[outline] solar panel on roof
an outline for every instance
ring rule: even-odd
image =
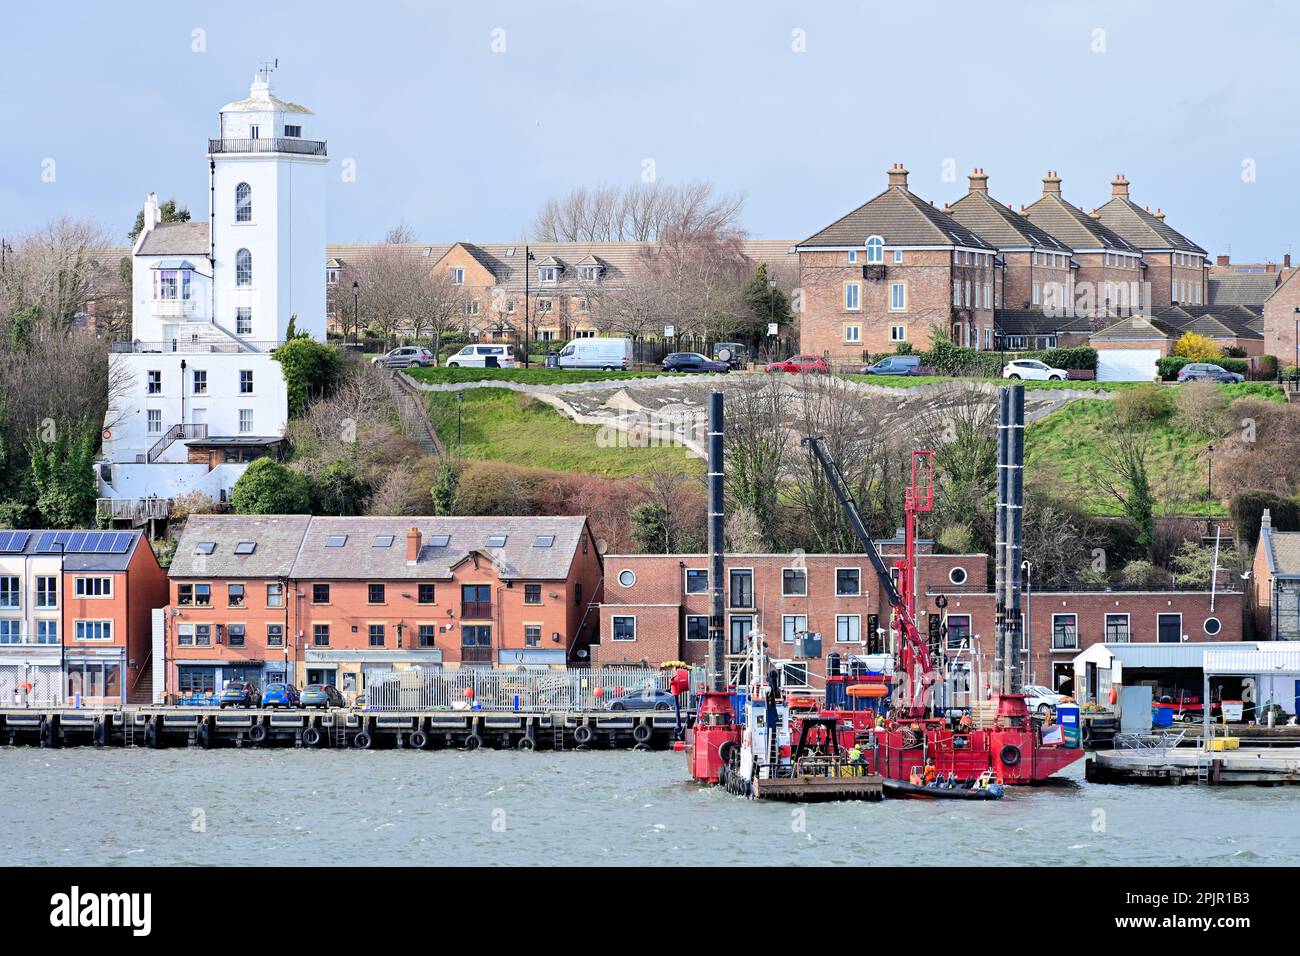
[[[84,551],[84,546],[87,535],[86,532],[73,532],[68,540],[66,548],[68,552],[80,553]]]
[[[134,537],[133,532],[116,532],[116,541],[112,550],[113,553],[126,553],[131,547]]]
[[[30,533],[23,531],[6,531],[0,533],[0,553],[18,553],[24,550],[30,537]]]
[[[102,532],[92,532],[87,533],[81,550],[88,553],[97,553],[101,551],[100,545],[103,534]]]

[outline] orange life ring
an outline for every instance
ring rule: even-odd
[[[33,691],[34,687],[33,683],[27,679],[19,683],[19,689],[24,693],[30,693]]]
[[[108,441],[112,439],[112,430],[108,428],[104,428],[102,432],[102,440]]]
[[[1117,693],[1116,688],[1112,686],[1110,689],[1108,697],[1109,704],[1114,705],[1117,703]]]

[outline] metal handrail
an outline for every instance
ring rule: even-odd
[[[326,157],[326,141],[307,140],[294,137],[281,138],[209,139],[208,154],[237,153],[262,153],[277,152]]]
[[[152,464],[175,441],[182,439],[206,438],[208,434],[208,427],[206,423],[200,424],[189,423],[191,424],[177,424],[170,427],[163,435],[149,450],[147,456],[147,461]]]
[[[256,341],[232,338],[228,341],[188,341],[178,338],[161,341],[125,340],[110,342],[110,351],[119,354],[150,353],[239,353],[249,351],[271,351],[285,343],[276,340]]]

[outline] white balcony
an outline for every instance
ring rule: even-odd
[[[152,304],[152,315],[157,318],[188,318],[196,312],[197,300],[192,298],[187,299],[179,298],[171,299],[153,299]]]

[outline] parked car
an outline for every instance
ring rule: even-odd
[[[377,356],[371,360],[373,364],[389,368],[402,368],[414,366],[425,367],[437,364],[430,349],[422,347],[398,347],[383,355]]]
[[[633,358],[631,340],[626,338],[589,337],[572,340],[560,350],[557,361],[558,367],[565,369],[599,369],[607,371],[624,370],[631,368]]]
[[[224,687],[219,698],[219,707],[223,709],[228,706],[236,706],[253,707],[260,706],[262,699],[261,693],[256,684],[247,680],[230,680]]]
[[[300,704],[304,707],[342,707],[346,705],[342,695],[333,684],[307,684],[300,695]]]
[[[279,682],[267,684],[262,699],[262,707],[297,707],[300,702],[300,693],[293,684]]]
[[[830,367],[825,357],[818,355],[795,355],[783,361],[768,364],[764,370],[768,372],[781,372],[793,374],[811,373],[820,374],[830,374]]]
[[[727,373],[731,368],[727,362],[714,361],[699,353],[690,352],[670,353],[663,361],[662,365],[664,372],[701,373]]]
[[[866,366],[861,370],[861,374],[902,376],[916,374],[921,364],[921,356],[911,355],[896,355],[886,357],[871,365]]]
[[[1063,381],[1069,377],[1066,370],[1051,367],[1040,361],[1029,359],[1018,359],[1009,362],[1004,366],[1002,374],[1003,379],[1020,380]]]
[[[675,698],[671,694],[656,688],[627,689],[622,695],[611,698],[608,705],[611,711],[651,710],[658,711],[668,711],[674,709]]]
[[[741,343],[727,342],[714,343],[712,351],[712,360],[726,362],[730,368],[743,370],[749,364],[749,352],[747,346]]]
[[[1064,702],[1068,699],[1063,695],[1053,691],[1049,688],[1041,685],[1023,685],[1021,692],[1027,696],[1026,704],[1030,712],[1046,720],[1050,718],[1059,704]]]
[[[466,346],[461,350],[449,356],[446,365],[451,368],[462,367],[487,368],[514,368],[517,364],[510,345],[472,344]]]
[[[1244,381],[1244,376],[1238,373],[1230,372],[1215,364],[1209,363],[1189,363],[1180,369],[1177,376],[1177,382],[1182,382],[1198,380],[1207,380],[1224,383],[1236,383]]]

